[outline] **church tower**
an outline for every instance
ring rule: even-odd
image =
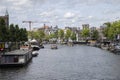
[[[0,16],[0,19],[3,19],[5,22],[6,27],[9,27],[9,15],[7,10],[7,8],[4,16]]]
[[[6,8],[5,17],[5,22],[7,27],[9,27],[9,14],[7,9]]]

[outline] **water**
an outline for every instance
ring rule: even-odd
[[[120,55],[116,55],[104,50],[98,48],[86,46],[80,45],[80,46],[78,45],[71,47],[63,45],[58,45],[58,49],[56,50],[52,50],[50,49],[50,45],[45,45],[45,49],[41,49],[38,56],[34,58],[33,59],[28,65],[24,67],[10,68],[0,68],[0,80],[120,80]]]

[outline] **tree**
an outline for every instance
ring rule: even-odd
[[[104,36],[107,37],[108,37],[108,34],[109,28],[113,25],[109,22],[103,24],[105,27],[103,31]]]
[[[20,33],[19,26],[17,25],[15,25],[15,34],[14,34],[17,42],[21,41],[20,40],[20,35],[19,37]]]
[[[76,41],[76,35],[73,31],[72,34],[70,38],[72,39],[70,40]]]
[[[23,28],[23,34],[22,32],[23,38],[23,40],[26,41],[28,40],[28,34],[26,28]]]
[[[20,36],[20,40],[18,41],[27,41],[28,39],[28,34],[26,28],[20,28],[19,33],[20,31],[20,35],[18,36]]]
[[[65,39],[68,41],[71,35],[72,31],[69,29],[66,30]]]
[[[112,40],[116,39],[116,35],[120,34],[120,21],[116,21],[111,23],[106,23],[106,26],[104,30],[103,31],[104,36],[111,40]]]
[[[45,34],[43,30],[39,30],[35,32],[33,32],[33,38],[34,38],[40,41],[41,42],[44,40],[45,36]]]
[[[52,33],[49,35],[51,39],[53,38],[57,38],[56,37],[55,33]]]
[[[0,19],[0,41],[3,41],[4,42],[8,40],[8,35],[10,35],[6,33],[8,33],[7,29],[8,30],[5,23],[4,19]]]
[[[60,29],[58,32],[58,37],[61,39],[65,38],[64,37],[64,30]]]
[[[57,29],[54,33],[55,35],[56,40],[58,37],[58,30]]]
[[[90,32],[89,34],[89,29],[85,28],[86,29],[83,29],[81,33],[82,37],[84,37],[86,40],[88,36],[89,38]]]
[[[24,29],[21,28],[20,30],[18,25],[13,26],[15,25],[13,24],[9,25],[11,26],[6,26],[4,19],[1,19],[0,17],[0,41],[6,42],[11,41],[11,42],[15,42],[18,41],[16,42],[23,41],[27,41],[28,40],[27,36],[28,37],[27,31],[24,27]]]
[[[97,30],[93,30],[95,31],[92,31],[91,36],[92,39],[97,40],[99,36],[99,34]]]
[[[114,32],[115,33],[112,27],[111,26],[108,30],[108,36],[107,34],[108,39],[113,40],[114,38],[114,34],[115,36]]]
[[[45,39],[45,35],[44,31],[40,30],[38,30],[39,38],[39,39],[43,41],[44,37]]]
[[[15,31],[16,33],[15,29],[14,24],[11,24],[10,27],[10,41],[15,42],[16,40],[16,34]]]

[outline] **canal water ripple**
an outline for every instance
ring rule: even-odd
[[[26,66],[24,67],[4,68],[0,68],[0,80],[120,80],[120,55],[116,55],[108,51],[104,50],[94,47],[87,46],[81,45],[76,45],[72,47],[64,45],[58,45],[58,49],[56,50],[49,49],[51,45],[45,45],[45,48],[39,50],[39,54],[38,56],[33,58],[31,62]]]

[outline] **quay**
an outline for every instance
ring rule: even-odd
[[[0,66],[23,66],[27,64],[32,58],[32,50],[27,50],[23,49],[25,50],[16,50],[8,52],[5,52],[4,54],[4,52],[0,54]]]

